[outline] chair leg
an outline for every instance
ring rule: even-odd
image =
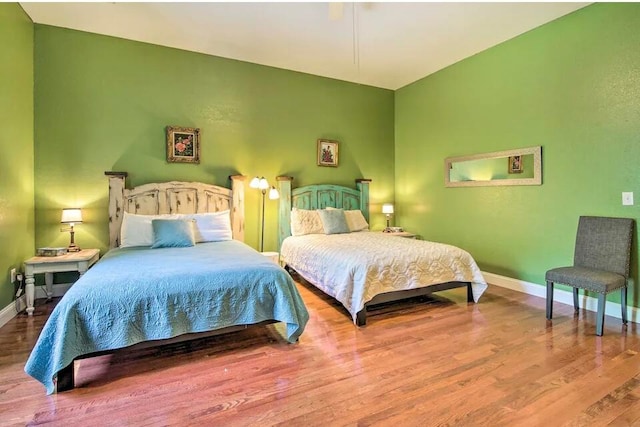
[[[550,320],[552,319],[553,303],[553,299],[554,283],[550,281],[546,281],[547,287],[546,309],[546,318]]]
[[[626,286],[621,289],[621,300],[622,320],[623,324],[627,324],[628,323],[627,318],[627,290]]]
[[[574,309],[576,312],[579,311],[579,288],[574,287],[573,290],[573,297]]]
[[[605,312],[606,294],[598,294],[597,314],[596,331],[596,336],[603,336],[603,328],[604,324]]]

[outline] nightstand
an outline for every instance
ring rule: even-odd
[[[24,262],[25,277],[25,290],[27,307],[26,310],[28,315],[31,316],[34,310],[35,282],[34,274],[45,273],[45,282],[47,289],[47,295],[49,299],[52,295],[53,273],[60,272],[70,272],[77,271],[82,276],[94,263],[98,261],[99,253],[99,249],[85,249],[77,252],[70,252],[64,255],[52,257],[40,257],[36,256],[29,259]]]
[[[416,234],[404,231],[400,232],[388,232],[384,233],[383,231],[383,234],[391,236],[403,237],[413,239],[417,239],[418,236]]]
[[[270,259],[276,264],[280,265],[279,258],[279,253],[277,252],[261,252],[262,255]]]

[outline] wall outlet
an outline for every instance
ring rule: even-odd
[[[12,284],[16,282],[17,275],[16,268],[12,268],[10,272],[10,279]]]
[[[622,205],[625,206],[629,206],[634,205],[634,203],[633,192],[622,192]]]

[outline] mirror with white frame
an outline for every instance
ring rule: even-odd
[[[466,156],[450,157],[445,159],[444,171],[446,187],[483,186],[528,185],[542,185],[542,151],[541,146]]]

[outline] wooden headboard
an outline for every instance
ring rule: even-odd
[[[293,178],[288,176],[279,176],[277,179],[280,196],[279,203],[279,245],[287,237],[291,235],[290,224],[292,207],[311,210],[332,207],[348,210],[360,209],[368,222],[369,220],[369,189],[370,179],[356,179],[356,189],[334,184],[321,184],[305,186],[292,189]]]
[[[244,241],[244,176],[240,175],[230,176],[231,184],[231,189],[206,183],[173,181],[161,183],[151,183],[128,189],[126,188],[125,181],[128,174],[124,172],[105,172],[109,179],[109,230],[110,248],[114,248],[119,246],[121,224],[124,212],[146,215],[203,213],[230,210],[233,239]]]

